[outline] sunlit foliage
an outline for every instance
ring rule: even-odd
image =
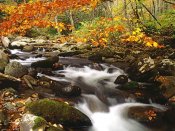
[[[108,18],[101,17],[103,18],[98,18],[92,21],[93,22],[82,23],[83,27],[79,30],[75,32],[73,34],[78,41],[87,42],[89,42],[96,46],[104,46],[108,44],[113,43],[119,40],[119,36],[124,32],[125,32],[125,27],[122,25],[120,17]]]
[[[53,1],[38,1],[34,2],[32,1],[28,3],[23,3],[19,5],[13,6],[2,4],[0,6],[0,11],[3,11],[10,15],[3,21],[5,22],[0,23],[0,31],[1,29],[0,35],[6,35],[16,33],[24,34],[26,30],[27,30],[34,26],[42,27],[46,27],[51,26],[61,29],[65,28],[63,23],[55,23],[54,20],[55,15],[59,14],[67,10],[78,8],[89,5],[90,6],[94,6],[98,3],[95,1],[96,2],[89,0],[77,0],[55,0]]]

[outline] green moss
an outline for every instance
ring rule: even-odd
[[[62,124],[69,127],[74,127],[79,126],[77,127],[84,126],[90,126],[91,124],[91,122],[89,118],[81,112],[74,108],[62,102],[58,102],[53,100],[45,99],[41,100],[39,100],[28,104],[27,107],[28,110],[35,115],[40,116],[44,118],[48,121],[55,123]]]
[[[63,131],[65,130],[60,127],[56,127],[52,126],[48,128],[47,131]]]
[[[34,124],[33,128],[34,130],[40,127],[42,127],[46,125],[47,123],[47,122],[44,118],[40,117],[38,117],[34,120]]]
[[[139,84],[137,82],[133,81],[126,83],[123,88],[126,89],[134,89],[139,88]]]

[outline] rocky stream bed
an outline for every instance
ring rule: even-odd
[[[53,41],[49,40],[26,38],[22,37],[18,37],[10,41],[5,37],[0,44],[0,129],[10,131],[61,131],[175,131],[175,124],[174,126],[175,115],[175,49],[168,46],[161,48],[150,48],[139,45],[124,44],[112,45],[105,47],[94,47],[88,44],[76,43],[72,42],[60,43],[58,39]]]

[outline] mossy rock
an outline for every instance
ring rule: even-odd
[[[18,62],[14,61],[10,63],[5,67],[5,69],[4,73],[8,75],[15,76],[13,77],[19,78],[27,74],[28,74],[28,70],[27,67]]]
[[[47,125],[47,121],[45,119],[41,117],[37,117],[34,121],[34,125],[33,128],[34,130],[40,128],[41,127],[45,127]]]
[[[41,99],[43,100],[37,100],[39,101],[32,102],[27,105],[27,109],[32,113],[35,115],[40,116],[44,118],[48,121],[54,123],[61,124],[64,126],[72,128],[78,128],[82,127],[91,126],[92,124],[89,118],[84,114],[78,110],[62,102],[58,102],[53,100],[45,99]]]
[[[58,62],[59,58],[58,56],[54,56],[52,57],[51,57],[45,60],[41,60],[36,62],[33,62],[31,65],[31,67],[35,68],[39,68],[37,67],[42,68],[52,68],[54,64]]]
[[[57,127],[51,126],[45,131],[64,131],[64,129],[60,127]]]
[[[138,89],[139,87],[139,86],[138,82],[134,81],[129,81],[131,82],[128,82],[121,87],[120,88],[124,90],[129,90]]]

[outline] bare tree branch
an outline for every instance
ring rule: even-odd
[[[157,19],[146,6],[141,2],[140,3],[148,12],[156,21],[161,27],[161,24]]]
[[[170,4],[175,5],[175,3],[170,1],[164,0],[163,0],[164,2]]]

